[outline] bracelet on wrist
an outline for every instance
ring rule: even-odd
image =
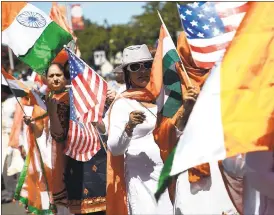
[[[133,128],[127,123],[126,122],[125,130],[129,136],[129,134],[131,134],[132,134],[133,130]],[[130,135],[130,136],[131,136],[131,135]]]

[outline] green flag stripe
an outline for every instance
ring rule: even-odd
[[[173,70],[168,68],[164,74],[163,81],[165,88],[171,91],[168,98],[163,107],[161,111],[163,116],[168,117],[173,117],[174,115],[178,110],[182,104],[182,97],[181,82],[179,76],[175,70],[174,71],[175,67]]]
[[[170,180],[173,178],[169,176],[171,171],[174,158],[176,150],[176,147],[175,147],[168,157],[161,172],[161,173],[158,184],[158,188],[155,194],[155,197],[157,201],[161,195],[165,190],[168,187]]]
[[[19,200],[20,199],[20,195],[23,185],[24,184],[28,169],[30,161],[30,152],[29,152],[26,158],[23,169],[20,174],[20,175],[16,188],[15,192],[14,197],[15,200]]]
[[[27,206],[27,209],[29,213],[37,215],[52,215],[56,214],[57,209],[56,206],[53,207],[49,209],[38,209],[32,206],[29,206],[28,203],[28,199],[24,197],[19,196],[21,197],[17,198],[19,199],[17,200],[25,206]]]
[[[50,209],[44,210],[38,209],[31,205],[29,205],[28,198],[22,197],[21,194],[22,189],[23,185],[25,182],[27,175],[30,162],[30,158],[32,151],[29,151],[25,162],[24,167],[20,175],[14,196],[14,199],[19,201],[23,204],[27,206],[30,213],[40,215],[55,214],[57,210],[55,205],[50,202]],[[49,198],[51,198],[51,196],[49,192],[49,187],[47,177],[45,170],[44,164],[39,146],[35,137],[35,145],[39,154],[41,167],[43,176],[45,179],[46,188],[48,193]]]
[[[38,73],[40,74],[44,74],[44,72],[59,52],[63,49],[63,45],[67,44],[72,40],[72,36],[58,25],[54,22],[51,22],[43,32],[35,43],[33,47],[23,56],[19,56],[20,61],[21,60],[28,65]]]
[[[166,73],[164,72],[172,66],[170,65],[174,65],[173,64],[180,61],[180,59],[175,49],[172,49],[168,51],[165,55],[163,59],[164,73]]]
[[[173,117],[181,106],[182,104],[182,98],[181,94],[178,93],[174,91],[170,91],[172,92],[169,95],[169,96],[162,109],[162,115],[169,118]]]

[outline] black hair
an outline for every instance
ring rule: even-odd
[[[126,89],[130,89],[131,85],[130,77],[129,72],[126,67],[123,68],[124,76],[124,80],[126,85]]]
[[[69,74],[69,62],[67,60],[65,64],[64,63],[64,68],[65,72]]]
[[[57,65],[59,69],[63,72],[64,76],[67,80],[70,80],[70,76],[69,72],[66,68],[66,64],[68,63],[67,61],[64,67],[62,64],[58,63],[51,63],[51,64],[47,69],[45,72],[46,76],[48,75],[48,71],[51,66],[53,65]]]
[[[69,81],[69,85],[71,82],[70,77],[70,73],[69,69],[70,71],[69,63],[67,60],[66,63],[64,65],[64,74],[65,78]]]

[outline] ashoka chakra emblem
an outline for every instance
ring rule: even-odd
[[[35,28],[41,28],[45,26],[46,24],[46,19],[40,14],[36,12],[31,12],[25,11],[16,18],[18,22],[22,25],[26,27]]]

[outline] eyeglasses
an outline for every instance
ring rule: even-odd
[[[131,72],[138,72],[141,68],[141,64],[143,67],[143,68],[147,69],[151,69],[152,67],[152,61],[146,61],[148,62],[143,62],[130,64],[127,66],[127,70],[129,70]]]

